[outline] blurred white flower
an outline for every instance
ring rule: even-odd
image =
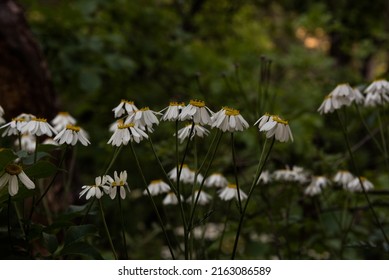
[[[257,184],[261,183],[263,184],[267,184],[271,182],[272,180],[270,172],[267,170],[263,170],[258,179]]]
[[[325,113],[323,114],[331,113],[335,110],[339,109],[343,106],[349,106],[356,98],[356,93],[354,89],[348,84],[339,84],[330,94],[325,97],[325,99],[317,111],[321,114]]]
[[[0,104],[0,124],[2,124],[6,122],[4,118],[3,117],[4,113],[5,113],[3,108]]]
[[[110,187],[106,186],[107,181],[107,177],[105,176],[99,176],[95,178],[95,184],[93,185],[85,185],[82,187],[82,191],[80,192],[79,197],[80,199],[85,193],[86,195],[86,200],[88,200],[92,197],[96,197],[98,199],[102,198],[103,192],[108,193],[110,191]]]
[[[341,185],[345,188],[347,188],[347,184],[355,178],[355,177],[353,174],[346,170],[339,170],[335,175],[333,178],[333,181],[338,184]]]
[[[36,147],[36,137],[30,134],[22,134],[20,138],[20,142],[19,144],[19,139],[16,139],[14,143],[14,144],[17,148],[20,144],[21,145],[21,149],[30,153],[34,152]]]
[[[22,127],[26,124],[28,120],[24,117],[18,117],[14,118],[9,122],[0,127],[0,129],[5,128],[6,128],[2,134],[2,137],[14,135],[19,135],[21,132]]]
[[[51,122],[51,123],[56,131],[60,131],[64,129],[68,125],[75,125],[76,123],[76,122],[75,118],[71,116],[68,112],[59,112],[56,116]]]
[[[211,195],[208,194],[203,191],[200,192],[200,195],[199,193],[199,190],[196,190],[193,195],[194,196],[190,196],[186,201],[188,203],[194,203],[198,194],[199,196],[197,203],[199,205],[205,205],[209,203],[212,198]]]
[[[204,101],[196,100],[191,100],[189,104],[183,108],[178,118],[182,121],[187,120],[191,120],[195,123],[197,123],[203,125],[210,124],[211,122],[211,117],[213,113],[209,108],[205,106],[205,102]]]
[[[135,123],[137,126],[142,128],[145,127],[150,131],[152,131],[152,128],[154,124],[159,125],[159,121],[155,114],[160,114],[160,113],[150,110],[149,107],[145,107],[135,111],[134,110],[133,114],[130,114],[125,121],[125,124],[131,123]]]
[[[228,184],[227,186],[219,190],[218,194],[219,194],[220,199],[227,201],[232,200],[234,197],[237,201],[238,199],[238,192],[236,184]],[[246,192],[245,194],[242,190],[243,189],[239,189],[240,199],[241,201],[247,198]]]
[[[165,205],[175,205],[179,203],[177,202],[179,202],[177,197],[175,193],[173,192],[169,192],[165,197],[162,202],[164,206]],[[185,200],[184,199],[182,195],[180,195],[180,196],[181,201]]]
[[[162,180],[153,180],[147,187],[150,193],[150,195],[154,196],[158,195],[162,193],[165,193],[170,191],[170,186]],[[144,190],[143,193],[144,195],[148,195],[147,190]]]
[[[188,139],[190,132],[191,134],[190,140],[191,138],[192,140],[195,135],[202,138],[205,136],[209,135],[209,131],[205,128],[200,125],[196,124],[193,125],[193,129],[192,126],[192,124],[188,124],[183,128],[179,130],[178,131],[178,139],[180,139],[180,143],[182,143],[187,137]],[[192,134],[191,132],[192,130]]]
[[[294,166],[293,166],[291,170],[288,166],[284,169],[276,170],[273,174],[275,180],[282,181],[292,182],[305,183],[308,181],[308,176],[307,174],[302,167]]]
[[[170,102],[169,106],[160,111],[160,113],[164,112],[163,117],[162,115],[161,120],[166,121],[175,121],[179,119],[180,111],[181,113],[182,109],[185,105],[185,103],[184,102],[178,103],[180,102]]]
[[[188,184],[193,184],[195,179],[195,171],[192,170],[185,164],[182,165],[179,181]],[[173,168],[168,174],[170,179],[176,182],[177,180],[177,168]],[[203,179],[203,177],[200,173],[198,174],[197,175],[197,183],[201,183]]]
[[[207,177],[204,183],[206,187],[218,187],[216,188],[226,187],[228,184],[228,182],[226,178],[220,173],[214,173]]]
[[[121,171],[119,175],[118,176],[117,171],[114,171],[114,178],[108,175],[106,175],[107,182],[109,183],[111,187],[109,191],[109,196],[110,194],[111,199],[115,199],[115,198],[118,192],[120,195],[121,199],[125,199],[126,197],[126,189],[129,193],[130,191],[127,181],[127,171]]]
[[[111,110],[114,112],[114,117],[116,118],[120,117],[126,113],[130,115],[135,111],[139,109],[135,106],[133,101],[129,101],[124,99],[122,99],[118,106]]]
[[[314,176],[312,179],[311,183],[308,185],[304,191],[304,194],[310,196],[314,196],[321,193],[324,188],[328,186],[330,182],[329,179],[324,176]]]
[[[389,103],[389,82],[383,79],[382,79],[372,82],[365,90],[366,97],[365,100],[365,106],[369,107],[373,107],[378,105],[382,105],[386,103]]]
[[[21,166],[20,166],[16,164],[12,163],[7,165],[4,169],[3,173],[0,178],[0,190],[7,185],[8,185],[8,191],[10,196],[13,196],[17,194],[19,189],[19,181],[28,189],[34,189],[35,185],[33,181],[26,175]]]
[[[148,139],[148,135],[141,129],[137,127],[134,123],[130,123],[128,124],[118,125],[117,128],[107,143],[107,144],[111,144],[118,147],[122,145],[126,145],[131,141],[135,141],[137,144],[145,138]]]
[[[79,142],[83,145],[86,146],[90,144],[90,142],[86,133],[81,127],[68,124],[67,126],[54,137],[54,141],[56,141],[61,145],[65,143],[72,146],[76,145],[77,142]]]
[[[41,118],[33,118],[21,127],[21,132],[22,134],[29,133],[33,135],[39,136],[46,135],[50,137],[57,134],[57,132],[47,121],[47,119]]]
[[[368,180],[364,177],[357,177],[352,180],[346,185],[345,189],[352,192],[362,192],[364,187],[365,191],[369,191],[374,188],[374,185]],[[362,181],[362,185],[361,183]]]
[[[211,118],[211,122],[210,124],[212,128],[216,127],[224,132],[228,131],[230,132],[239,131],[243,131],[243,130],[248,128],[250,126],[249,125],[246,120],[242,117],[239,111],[235,109],[227,107],[223,107],[221,110],[214,114]]]

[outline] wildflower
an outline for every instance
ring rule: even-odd
[[[159,125],[159,121],[158,119],[155,115],[160,113],[150,110],[149,107],[145,107],[141,109],[133,112],[135,113],[129,115],[125,122],[125,124],[131,123],[135,123],[136,124],[140,127],[146,127],[150,130],[152,131],[152,126],[155,124]]]
[[[25,124],[21,129],[22,134],[23,133],[30,133],[37,136],[46,135],[50,137],[54,134],[57,134],[57,131],[48,123],[46,119],[42,118],[33,118]]]
[[[192,183],[194,180],[195,172],[190,169],[187,164],[183,164],[181,168],[180,179],[179,177],[180,182],[188,183]],[[170,179],[176,182],[177,181],[177,167],[174,167],[168,174]],[[180,165],[178,168],[179,169],[180,169]]]
[[[238,200],[238,193],[237,186],[234,184],[228,184],[228,185],[219,191],[219,197],[223,200],[228,201],[234,198],[237,200]],[[240,188],[239,192],[240,196],[240,200],[243,200],[247,198],[247,196]]]
[[[365,106],[369,106],[371,107],[384,104],[389,102],[389,82],[383,79],[379,80],[377,80],[370,84],[365,90],[366,95],[365,102]]]
[[[0,104],[0,124],[2,124],[6,122],[4,118],[3,119],[4,111],[4,110]]]
[[[266,113],[264,115],[257,120],[254,124],[255,125],[259,124],[258,125],[258,129],[260,130],[263,126],[265,124],[270,120],[272,116],[270,114]]]
[[[135,111],[139,109],[135,106],[133,101],[129,101],[124,99],[123,98],[117,107],[116,107],[112,110],[114,113],[114,117],[116,118],[120,117],[126,113],[130,115]]]
[[[197,203],[200,205],[205,205],[209,203],[212,198],[211,195],[208,194],[203,191],[200,192],[200,195],[198,190],[194,192],[193,196],[191,196],[185,201],[188,203],[192,203],[192,201],[195,202],[196,198],[198,195],[199,194],[199,199],[198,197]]]
[[[187,137],[188,139],[190,132],[191,134],[190,140],[191,138],[192,140],[195,135],[202,138],[203,137],[209,134],[209,131],[205,128],[200,125],[196,124],[192,125],[193,124],[188,124],[183,128],[178,131],[178,139],[180,139],[180,143],[182,143]],[[192,130],[192,134],[191,132]]]
[[[150,195],[154,196],[162,193],[169,192],[170,190],[170,186],[162,180],[154,180],[148,185],[147,189],[149,190]],[[146,195],[148,194],[147,190],[145,190],[144,189],[143,194]]]
[[[307,187],[304,192],[305,195],[312,196],[316,195],[321,193],[324,188],[328,186],[329,182],[329,181],[326,177],[322,176],[315,176]]]
[[[213,115],[211,119],[211,125],[212,129],[214,127],[218,128],[224,132],[228,131],[230,132],[239,131],[243,131],[243,130],[248,128],[250,126],[249,125],[246,120],[242,117],[239,111],[235,109],[227,107],[223,107],[220,111]]]
[[[179,202],[177,197],[175,193],[173,192],[169,192],[163,200],[163,202],[162,200],[163,205],[175,205],[179,203],[177,202]],[[181,201],[183,201],[183,199],[184,199],[182,195],[180,195]]]
[[[20,116],[12,119],[11,122],[7,123],[0,127],[0,129],[5,128],[6,128],[1,137],[14,135],[19,135],[21,132],[21,128],[27,123],[27,119],[24,117]]]
[[[266,137],[269,138],[275,136],[275,139],[281,142],[286,142],[290,140],[293,141],[293,138],[288,122],[282,119],[278,116],[272,115],[267,121],[267,122],[263,124],[259,130],[260,131],[265,131],[266,133]]]
[[[109,126],[109,131],[113,133],[117,130],[119,125],[123,125],[124,124],[124,120],[122,119],[118,119]]]
[[[374,188],[374,185],[368,180],[364,177],[356,177],[348,183],[345,187],[346,190],[353,192],[362,192],[364,188],[365,191],[369,191]],[[361,183],[362,181],[362,185]]]
[[[291,170],[288,166],[284,169],[276,170],[273,175],[276,180],[283,181],[292,182],[305,183],[307,180],[307,175],[303,168],[297,166],[293,166]]]
[[[75,125],[68,124],[68,125],[54,137],[54,141],[56,141],[61,145],[65,143],[69,145],[73,145],[74,146],[79,141],[82,145],[86,146],[90,143],[87,136],[86,132],[78,126],[73,126]]]
[[[56,116],[51,122],[51,123],[56,131],[60,131],[64,129],[68,125],[75,125],[76,123],[76,122],[75,118],[71,116],[68,112],[59,112]]]
[[[163,117],[162,115],[161,120],[166,121],[175,121],[179,119],[179,115],[185,105],[185,104],[183,101],[182,103],[176,102],[170,102],[169,106],[160,111],[160,113],[164,112]]]
[[[348,84],[340,84],[328,95],[325,98],[325,99],[321,105],[318,110],[319,113],[322,114],[332,113],[333,111],[338,109],[343,106],[349,106],[356,97],[356,94],[354,89]]]
[[[109,192],[111,199],[115,199],[116,196],[118,192],[120,193],[120,197],[123,199],[127,198],[126,197],[126,188],[129,193],[130,191],[127,181],[127,171],[121,171],[119,176],[115,170],[114,174],[114,178],[113,178],[108,175],[106,176],[107,178],[108,183],[110,183],[111,187],[110,191]]]
[[[341,170],[337,172],[333,178],[333,181],[338,184],[342,185],[343,187],[347,187],[347,184],[355,178],[355,176],[351,173],[348,171],[345,170]]]
[[[107,143],[107,144],[111,144],[118,147],[121,145],[127,145],[129,141],[134,141],[138,144],[144,138],[148,139],[148,136],[144,131],[139,128],[133,123],[129,123],[129,124],[118,125],[116,130],[111,137]]]
[[[6,166],[3,174],[0,178],[0,189],[7,185],[8,183],[8,191],[10,196],[13,196],[17,194],[19,189],[19,181],[24,185],[25,185],[27,189],[34,189],[35,185],[33,181],[25,174],[21,166],[17,165],[18,164],[11,163]]]
[[[54,141],[54,139],[52,138],[47,138],[41,143],[45,145],[50,145],[59,146],[58,142]]]
[[[271,176],[268,170],[263,170],[258,179],[257,184],[261,183],[263,184],[267,184],[271,182]]]
[[[204,101],[196,100],[191,100],[188,105],[183,108],[179,116],[180,121],[189,120],[187,119],[193,120],[194,123],[198,123],[202,125],[210,124],[211,122],[211,115],[213,115],[213,113],[209,108],[205,106],[205,102]]]
[[[228,184],[228,182],[226,178],[220,173],[214,173],[207,177],[204,183],[206,187],[218,187],[216,188],[226,187]]]
[[[34,152],[36,147],[36,137],[30,134],[24,134],[20,136],[20,141],[19,143],[19,139],[16,139],[14,143],[15,146],[17,146],[21,145],[21,149],[26,151],[30,153]]]
[[[86,200],[88,200],[92,197],[97,197],[95,198],[99,199],[103,196],[103,191],[107,193],[110,191],[110,188],[106,185],[107,181],[107,177],[105,176],[99,176],[95,178],[95,184],[93,185],[86,185],[82,187],[82,191],[80,192],[79,197],[80,199],[85,193],[86,195]]]
[[[353,91],[354,89],[354,102],[357,104],[363,104],[365,102],[365,98],[361,92],[358,88],[354,88]]]

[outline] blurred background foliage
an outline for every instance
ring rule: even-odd
[[[270,1],[266,0],[144,0],[140,1],[106,0],[19,0],[26,12],[27,19],[45,54],[61,104],[61,110],[69,111],[91,135],[92,147],[78,149],[79,178],[73,190],[78,191],[81,185],[91,182],[104,168],[113,149],[105,144],[111,135],[107,127],[114,121],[112,110],[123,98],[134,101],[140,107],[148,106],[156,112],[167,106],[170,101],[188,101],[194,98],[203,99],[215,112],[222,106],[231,106],[239,110],[251,125],[266,111],[280,115],[289,121],[296,141],[292,144],[276,145],[268,168],[282,168],[286,165],[299,165],[308,167],[315,173],[325,172],[332,174],[342,165],[336,164],[346,151],[334,116],[320,116],[316,111],[324,97],[339,83],[364,86],[375,78],[388,78],[389,5],[387,0],[378,0],[374,2],[338,0],[313,1],[303,0]],[[259,153],[258,136],[254,129],[237,136],[241,171],[252,174],[256,158],[252,154]],[[168,170],[174,166],[171,150],[172,129],[164,129],[164,123],[153,133],[153,140]],[[260,110],[256,101],[261,88],[260,69],[271,60],[269,87],[269,99]],[[147,143],[141,143],[137,148],[145,168],[146,177],[151,180],[162,175],[155,172],[153,156]],[[360,168],[372,174],[379,169],[382,162],[373,162],[369,143],[359,150]],[[129,180],[131,186],[142,186],[131,160],[130,151],[127,158],[123,153],[114,169],[127,169],[132,175]],[[136,238],[142,237],[135,233],[152,210],[144,212],[143,205],[134,203],[130,208],[132,213],[143,213],[134,218],[135,226],[128,232]],[[220,154],[216,162],[221,171],[232,171],[231,154]],[[265,257],[271,254],[253,246],[248,256]],[[352,139],[362,138],[366,133],[355,124],[356,129]],[[143,252],[133,258],[158,257],[158,253]]]

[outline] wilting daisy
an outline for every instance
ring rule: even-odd
[[[263,132],[262,131],[266,132],[266,137],[268,138],[275,137],[275,139],[281,142],[286,142],[290,140],[293,141],[293,138],[288,122],[282,119],[278,116],[272,115],[271,117],[267,119],[267,122],[263,124],[259,130],[259,131]]]
[[[258,125],[258,129],[260,130],[263,126],[264,125],[270,120],[272,116],[270,114],[266,113],[264,115],[257,120],[254,124],[254,125]]]
[[[145,107],[135,111],[130,115],[126,118],[125,124],[131,123],[135,123],[136,124],[140,127],[146,127],[150,130],[151,130],[154,124],[159,125],[159,121],[155,114],[160,114],[160,113],[150,110],[149,107]]]
[[[0,127],[0,129],[5,128],[6,128],[2,134],[2,137],[6,136],[15,135],[19,135],[21,132],[22,127],[26,124],[28,120],[24,117],[21,116],[19,117],[14,118],[9,122]]]
[[[129,124],[118,125],[117,128],[107,143],[107,144],[111,144],[118,147],[122,145],[127,145],[130,141],[134,141],[138,143],[145,138],[146,138],[147,140],[148,136],[144,131],[139,128],[133,123],[129,123]]]
[[[120,117],[126,113],[130,115],[135,111],[139,109],[135,106],[133,101],[129,101],[124,99],[122,99],[118,106],[111,110],[114,112],[114,117],[116,118]]]
[[[184,102],[178,103],[180,102],[170,102],[169,106],[160,111],[160,113],[164,112],[163,117],[162,115],[161,120],[166,121],[175,121],[179,119],[179,115],[182,109],[185,105],[185,103]]]
[[[60,131],[64,129],[68,125],[75,125],[76,123],[76,122],[75,118],[71,116],[68,112],[59,112],[56,116],[51,122],[51,123],[56,131]]]
[[[21,166],[17,165],[18,164],[11,163],[6,166],[1,177],[0,178],[0,189],[1,189],[8,184],[8,191],[10,196],[13,196],[17,194],[19,189],[19,181],[24,185],[25,185],[27,189],[34,189],[35,185],[33,181],[25,174]]]
[[[234,198],[237,200],[238,200],[238,193],[237,186],[234,184],[228,184],[227,186],[222,189],[218,192],[220,199],[227,201],[228,201]],[[240,188],[239,192],[241,201],[247,198],[247,196]]]
[[[205,106],[205,102],[204,101],[196,100],[191,100],[188,105],[183,108],[179,116],[180,121],[189,120],[193,120],[194,123],[197,123],[203,125],[210,124],[211,122],[211,117],[213,113],[209,108]]]
[[[26,151],[30,153],[34,152],[36,147],[36,137],[30,134],[24,134],[20,136],[20,141],[19,143],[19,139],[16,139],[14,143],[14,145],[18,147],[20,145],[22,150]]]
[[[354,88],[353,91],[354,89],[354,102],[357,104],[363,104],[365,102],[365,98],[361,92],[358,88]]]
[[[307,174],[302,167],[294,166],[293,166],[291,170],[288,166],[284,169],[276,170],[273,174],[275,180],[281,181],[294,182],[303,183],[307,182],[308,178],[307,179],[308,175]]]
[[[355,177],[353,174],[346,170],[341,170],[337,172],[333,178],[333,181],[338,184],[341,185],[346,188],[348,183],[354,179]]]
[[[118,119],[109,126],[109,131],[113,133],[119,128],[117,127],[124,124],[124,120],[122,119]]]
[[[121,198],[124,199],[126,198],[126,189],[129,193],[130,191],[127,181],[127,171],[121,171],[119,176],[115,170],[114,174],[114,178],[113,178],[108,175],[106,176],[108,184],[109,183],[111,187],[111,188],[109,192],[111,199],[115,199],[115,198],[118,192],[119,193]]]
[[[174,192],[169,192],[163,200],[163,202],[162,200],[163,205],[175,205],[179,203],[177,202],[179,202],[177,197]],[[184,199],[182,195],[180,197],[182,202]]]
[[[179,130],[178,131],[178,139],[180,139],[180,143],[182,143],[187,137],[188,139],[190,132],[191,134],[190,140],[191,138],[192,140],[195,135],[202,138],[205,136],[206,136],[210,133],[209,132],[207,129],[200,125],[196,124],[192,125],[193,124],[188,124],[183,128]]]
[[[183,164],[181,169],[181,173],[179,174],[180,178],[180,182],[188,183],[192,183],[194,180],[195,172],[190,169],[187,164]],[[170,179],[176,182],[177,181],[177,167],[174,167],[168,174]],[[180,165],[178,168],[179,169],[180,169]]]
[[[208,194],[203,191],[200,192],[200,195],[199,192],[198,190],[194,192],[193,196],[190,196],[186,201],[187,203],[191,203],[196,201],[196,197],[198,196],[199,193],[199,196],[197,203],[199,205],[205,205],[209,203],[212,198],[212,196]]]
[[[211,127],[214,128],[214,127],[218,128],[224,132],[228,131],[230,132],[239,131],[243,131],[243,130],[248,128],[250,126],[249,125],[246,120],[242,117],[239,111],[235,109],[227,107],[223,107],[219,112],[215,113],[211,119]]]
[[[323,189],[329,185],[329,179],[323,176],[314,176],[311,182],[306,188],[304,191],[304,194],[309,196],[313,196],[321,193]]]
[[[107,177],[105,176],[99,176],[95,178],[95,184],[93,185],[86,185],[82,187],[82,191],[80,192],[79,197],[80,199],[85,193],[86,195],[86,199],[88,200],[92,197],[97,197],[95,198],[99,199],[103,196],[103,191],[107,193],[110,191],[110,187],[106,186],[107,181]]]
[[[348,84],[340,84],[329,94],[327,95],[318,110],[319,113],[322,114],[332,113],[333,111],[338,109],[342,107],[343,106],[348,106],[355,100],[356,96],[356,94],[353,88]]]
[[[162,180],[154,180],[148,185],[147,189],[149,190],[150,195],[154,196],[158,195],[162,193],[165,193],[170,191],[170,186]],[[143,194],[146,195],[148,194],[147,190],[145,190],[144,189]]]
[[[370,84],[364,91],[366,95],[365,102],[365,106],[371,107],[384,104],[389,102],[389,82],[383,79],[379,80],[377,80]]]
[[[346,185],[345,189],[352,192],[362,192],[364,187],[365,192],[366,191],[369,191],[374,188],[374,185],[368,180],[364,177],[360,177],[360,178],[357,177],[352,180]],[[362,185],[361,183],[362,181]],[[363,184],[363,188],[362,186]]]
[[[54,141],[56,141],[61,145],[65,143],[69,145],[76,145],[77,142],[79,142],[83,145],[86,146],[90,143],[88,139],[88,137],[86,133],[83,129],[78,126],[76,126],[68,124],[68,125],[54,137]]]
[[[48,123],[46,119],[42,118],[33,118],[25,124],[21,129],[21,131],[24,135],[24,133],[29,133],[33,135],[39,136],[46,135],[50,137],[53,135],[57,134],[57,131]]]
[[[0,104],[0,124],[2,124],[6,122],[4,118],[3,119],[4,111],[4,110]]]
[[[220,173],[214,173],[207,177],[204,183],[205,186],[210,187],[218,187],[216,188],[226,187],[228,184],[228,182],[226,178]]]

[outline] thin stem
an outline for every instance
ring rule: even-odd
[[[131,151],[134,157],[137,167],[142,179],[145,186],[146,191],[152,203],[153,208],[156,214],[162,230],[165,236],[166,240],[168,244],[169,250],[173,259],[175,259],[174,253],[172,249],[172,245],[171,244],[165,227],[157,207],[153,198],[148,188],[148,185],[145,177],[143,173],[142,168],[139,161],[134,149],[132,142],[130,142],[130,145]]]
[[[121,202],[121,198],[119,194],[118,196],[118,200],[120,215],[121,222],[122,234],[123,243],[125,255],[126,259],[128,260],[127,244],[126,240],[125,231],[124,221],[122,207]]]
[[[231,141],[232,159],[234,171],[235,182],[237,189],[238,198],[238,202],[239,210],[240,214],[242,214],[242,203],[241,199],[240,190],[239,184],[237,167],[236,160],[236,153],[234,141],[234,134],[232,131],[231,136]]]
[[[235,259],[237,248],[238,243],[240,235],[246,210],[251,197],[259,177],[263,170],[269,156],[274,144],[275,140],[274,136],[272,140],[272,141],[264,160],[262,164],[261,165],[261,161],[258,162],[258,166],[262,166],[257,170],[259,170],[256,175],[254,179],[250,189],[248,193],[246,201],[244,205],[242,213],[241,213],[237,231],[233,249],[231,259]],[[261,157],[262,159],[262,155],[261,153]]]
[[[99,207],[101,216],[108,240],[113,254],[115,260],[119,259],[118,258],[113,244],[111,236],[109,232],[108,226],[107,226],[104,214],[103,207],[101,199],[99,199]]]
[[[224,237],[227,225],[229,218],[230,211],[231,205],[232,200],[231,199],[228,203],[226,215],[225,220],[223,224],[223,229],[220,238],[218,249],[216,257],[216,259],[220,259],[219,258],[221,251]]]
[[[87,217],[96,199],[96,198],[94,195],[93,198],[91,202],[90,202],[84,215],[82,220],[81,221],[80,225],[84,224]]]
[[[10,248],[12,248],[11,230],[11,201],[11,197],[12,196],[8,195],[7,212],[7,226],[8,236]]]
[[[383,150],[385,163],[386,163],[387,168],[389,168],[388,156],[387,145],[385,139],[385,135],[383,125],[381,118],[381,115],[379,111],[378,112],[378,119],[380,131],[381,138]]]

